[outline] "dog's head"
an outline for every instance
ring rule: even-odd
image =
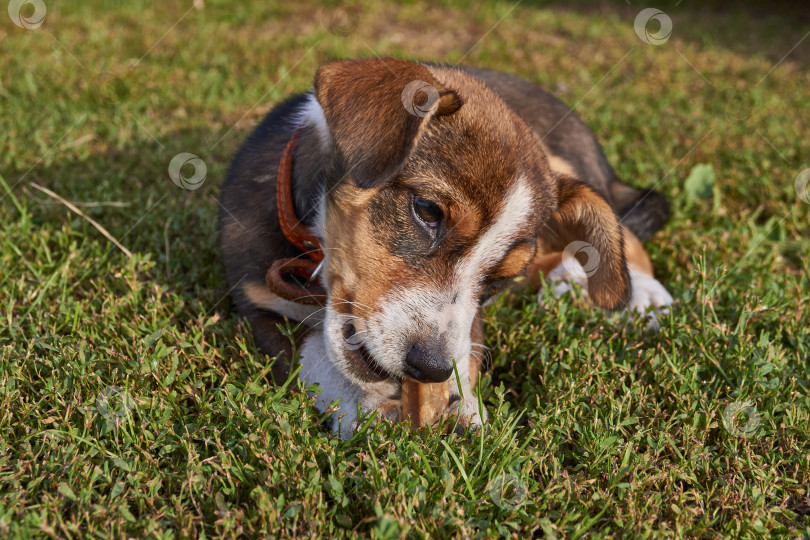
[[[599,305],[616,309],[626,300],[629,282],[624,261],[621,232],[614,215],[605,201],[584,185],[555,176],[529,127],[500,99],[476,79],[453,68],[420,65],[392,58],[326,63],[317,73],[315,84],[323,141],[341,164],[342,179],[326,193],[321,219],[325,264],[323,280],[328,292],[325,332],[329,353],[348,377],[358,384],[408,376],[421,381],[443,381],[451,376],[454,362],[470,355],[470,329],[479,306],[524,272],[535,256],[539,239],[561,251],[571,240],[585,240],[600,252],[600,267],[590,278],[590,294]]]

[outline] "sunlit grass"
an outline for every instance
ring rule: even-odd
[[[52,2],[42,28],[24,31],[0,13],[0,101],[0,536],[171,535],[321,536],[356,533],[378,537],[621,534],[684,536],[810,534],[810,400],[808,396],[810,204],[797,197],[795,179],[810,163],[807,134],[810,117],[810,37],[780,62],[808,29],[787,6],[731,11],[687,3],[668,9],[674,34],[663,46],[646,45],[633,32],[636,7],[623,4],[408,2],[398,7],[369,2],[345,12],[311,3],[153,2]],[[648,246],[657,273],[678,302],[657,333],[546,295],[542,308],[533,295],[513,291],[488,310],[486,321],[491,360],[483,396],[492,420],[485,430],[462,437],[408,433],[402,426],[382,426],[347,443],[333,438],[302,388],[272,386],[269,361],[257,353],[248,329],[233,313],[216,246],[217,193],[226,167],[243,138],[275,102],[309,87],[318,64],[330,59],[374,54],[476,64],[516,73],[560,94],[599,135],[620,177],[635,185],[660,189],[672,200],[674,219]],[[206,183],[194,192],[177,188],[166,173],[170,160],[180,151],[199,155],[208,168]],[[710,200],[688,198],[683,182],[696,164],[710,164],[717,180]],[[85,220],[29,185],[35,181],[77,205],[135,254],[129,259]]]

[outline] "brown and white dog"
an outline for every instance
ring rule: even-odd
[[[237,310],[251,323],[257,345],[264,353],[291,358],[291,346],[277,326],[286,318],[299,322],[300,379],[320,386],[319,408],[340,400],[333,427],[344,437],[353,433],[358,413],[378,410],[396,422],[403,378],[432,382],[450,380],[451,398],[467,425],[478,426],[483,422],[471,390],[479,372],[483,334],[479,308],[521,274],[538,287],[541,273],[561,280],[555,290],[562,293],[570,280],[581,281],[592,302],[608,310],[657,308],[671,303],[671,296],[652,276],[652,265],[641,244],[666,222],[669,208],[660,193],[639,191],[619,181],[590,129],[564,104],[532,84],[509,75],[485,69],[414,63],[393,58],[335,61],[319,68],[312,92],[296,96],[277,106],[249,137],[234,160],[221,193],[220,243]],[[291,214],[301,220],[286,227],[312,234],[312,241],[296,245],[283,225],[283,198],[289,197]],[[306,261],[310,271],[296,274],[307,277],[322,256],[313,286],[282,270],[285,265]],[[277,362],[274,375],[285,378],[290,362]],[[456,364],[461,388],[452,372]]]

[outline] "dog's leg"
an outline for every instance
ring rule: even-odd
[[[657,325],[656,312],[663,313],[674,300],[661,283],[654,278],[652,265],[649,256],[638,238],[626,228],[622,226],[625,243],[625,253],[632,286],[632,294],[626,310],[645,314],[650,307],[654,310],[649,314],[651,327]],[[587,272],[573,256],[566,255],[561,252],[543,253],[537,256],[528,270],[528,281],[535,289],[541,286],[539,274],[542,273],[553,288],[555,295],[559,297],[572,289],[574,283],[583,286],[583,292],[587,293]]]

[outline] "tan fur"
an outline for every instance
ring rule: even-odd
[[[534,289],[541,287],[540,275],[546,276],[554,269],[562,263],[562,252],[543,252],[545,245],[541,240],[538,240],[538,254],[527,269],[527,284]]]
[[[451,114],[461,107],[462,101],[457,95],[433,78],[428,70],[418,64],[396,59],[369,59],[361,61],[339,61],[320,66],[315,78],[315,91],[336,145],[350,165],[352,178],[358,186],[367,187],[399,168],[420,139],[423,125],[432,117]],[[415,81],[423,81],[433,87],[441,97],[423,116],[411,114],[402,104],[402,93],[405,87]],[[412,96],[414,105],[424,105],[428,97],[423,91]]]
[[[532,259],[536,251],[535,247],[527,244],[522,244],[510,251],[498,267],[495,273],[496,278],[512,277],[523,273]]]
[[[482,220],[479,211],[474,207],[467,205],[456,205],[452,210],[448,218],[452,220],[454,230],[461,236],[465,238],[474,238],[480,233]]]
[[[266,309],[272,309],[272,306],[277,302],[279,297],[273,293],[271,291],[264,283],[247,283],[242,286],[242,290],[246,297],[254,305]]]
[[[533,132],[533,134],[537,143],[541,148],[545,154],[548,160],[550,168],[559,175],[571,177],[576,177],[576,174],[571,164],[563,158],[554,154],[543,141],[538,133]]]
[[[431,268],[427,275],[390,253],[375,235],[374,227],[387,229],[390,235],[398,234],[388,219],[375,224],[368,214],[369,204],[379,193],[363,176],[373,160],[375,169],[389,169],[406,156],[410,158],[399,172],[398,183],[402,188],[443,204],[448,240],[473,245],[487,224],[481,210],[488,212],[491,219],[498,215],[503,194],[522,172],[530,172],[538,200],[550,200],[552,175],[544,156],[535,144],[531,132],[510,109],[479,81],[451,68],[422,66],[401,61],[381,62],[368,61],[360,78],[349,62],[323,65],[316,78],[317,94],[338,146],[348,162],[352,182],[343,183],[328,200],[325,226],[328,261],[325,278],[334,299],[334,309],[344,314],[365,315],[379,311],[381,301],[393,288],[406,289],[425,283],[440,286],[452,276],[454,260],[434,257],[420,265]],[[415,79],[428,82],[452,103],[449,107],[440,102],[435,112],[421,120],[405,112],[404,129],[392,134],[390,129],[391,119],[403,115],[400,90]],[[530,260],[534,247],[516,248],[501,264],[495,275],[508,276],[520,274]],[[479,137],[456,147],[456,139],[452,135],[457,125],[460,130],[458,140],[471,128]],[[485,176],[495,197],[481,194],[482,167],[489,172]],[[533,237],[536,223],[528,222],[522,235]],[[364,85],[366,79],[390,81],[390,85]],[[524,145],[502,145],[498,141],[514,140],[517,135]],[[442,163],[452,163],[454,171],[442,174]],[[345,301],[355,302],[355,309]],[[466,151],[471,155],[453,154]]]
[[[622,229],[625,240],[625,256],[627,260],[628,266],[632,266],[638,270],[654,278],[653,266],[649,255],[644,248],[640,240],[631,232],[626,227],[622,226]]]
[[[264,282],[260,283],[247,281],[241,285],[241,292],[250,303],[257,308],[268,311],[278,312],[282,312],[295,321],[306,321],[311,325],[317,324],[321,319],[310,317],[320,309],[316,306],[295,303],[284,299],[278,296],[271,291]]]
[[[377,193],[376,189],[362,189],[348,183],[338,188],[328,202],[327,218],[324,227],[326,238],[323,244],[328,263],[325,269],[326,280],[330,283],[334,309],[338,312],[352,314],[352,302],[361,307],[360,311],[374,310],[380,298],[394,286],[397,278],[404,270],[380,243],[373,232],[367,211],[368,203]]]

